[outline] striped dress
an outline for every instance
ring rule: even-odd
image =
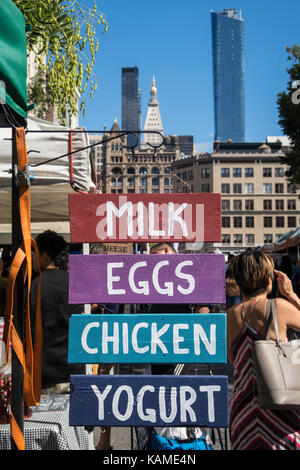
[[[234,381],[233,389],[229,404],[229,411],[230,421],[229,425],[231,445],[231,450],[300,450],[300,412],[290,410],[284,411],[261,409],[258,407],[258,403],[255,368],[252,356],[252,344],[254,340],[263,339],[261,335],[245,323],[244,327],[235,339],[230,345],[233,360],[234,370]]]

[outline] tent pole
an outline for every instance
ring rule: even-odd
[[[12,347],[12,379],[11,402],[11,412],[15,419],[22,434],[24,431],[24,375],[23,368]],[[19,205],[19,192],[16,179],[15,171],[18,165],[18,161],[16,145],[16,131],[12,127],[12,259],[22,241],[22,235]],[[20,270],[16,279],[16,285],[14,297],[13,322],[20,339],[23,344],[24,330],[24,266]],[[18,450],[18,447],[11,432],[11,446],[12,450]]]

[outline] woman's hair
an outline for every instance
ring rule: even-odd
[[[235,258],[232,269],[234,277],[242,294],[246,296],[258,295],[258,294],[263,292],[267,289],[270,276],[273,281],[274,273],[273,275],[274,265],[273,260],[265,253],[261,251],[255,251],[251,249],[247,249],[246,251],[240,254]]]

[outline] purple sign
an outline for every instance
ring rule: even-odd
[[[69,303],[180,303],[184,304],[203,303],[225,303],[225,261],[223,255],[215,254],[133,255],[102,255],[71,255],[69,262]]]

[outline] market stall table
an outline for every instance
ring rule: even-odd
[[[40,405],[32,408],[33,412],[32,417],[24,420],[24,428],[25,450],[89,450],[89,434],[84,427],[69,426],[69,395],[49,395],[51,396],[42,395]],[[7,450],[11,449],[11,432],[9,424],[0,425],[0,450]]]

